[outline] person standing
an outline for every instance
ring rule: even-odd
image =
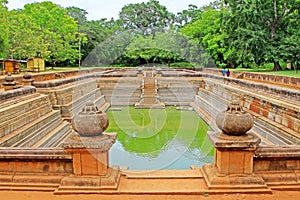
[[[225,76],[226,72],[226,69],[224,67],[221,72],[222,72],[222,76]]]
[[[230,75],[230,70],[228,68],[226,72],[227,77],[231,76]]]

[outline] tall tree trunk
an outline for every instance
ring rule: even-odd
[[[273,71],[281,71],[282,69],[279,62],[278,61],[274,61],[274,66]]]

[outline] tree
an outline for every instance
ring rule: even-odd
[[[7,53],[8,43],[8,33],[7,28],[8,24],[7,21],[7,17],[8,11],[6,5],[9,2],[6,0],[0,0],[0,35],[0,58],[2,57],[6,57]]]
[[[68,7],[64,9],[66,10],[68,15],[70,16],[77,22],[79,30],[80,30],[80,28],[86,24],[87,20],[87,16],[88,12],[85,10],[77,7],[71,6],[72,7]]]
[[[75,36],[78,35],[78,29],[75,20],[67,14],[67,11],[59,6],[48,1],[44,2],[38,3],[26,4],[22,12],[31,18],[35,24],[35,26],[26,28],[31,29],[35,32],[36,39],[39,44],[35,47],[47,61],[55,65],[59,62],[74,63],[78,56],[78,38]],[[32,46],[27,48],[33,48]]]
[[[176,21],[179,25],[181,27],[188,23],[191,23],[201,19],[201,16],[202,10],[197,7],[197,6],[190,4],[188,8],[188,10],[184,10],[181,12],[177,13],[176,17]]]
[[[25,13],[20,10],[11,10],[8,15],[7,20],[9,25],[7,26],[9,35],[9,50],[10,56],[11,58],[22,59],[30,58],[36,56],[37,52],[40,50],[39,47],[39,38],[36,37],[36,33],[33,29],[37,28],[36,25],[30,16],[26,15]]]
[[[188,38],[181,34],[174,31],[175,30],[171,30],[163,33],[157,33],[155,39],[151,36],[143,36],[135,37],[126,49],[126,53],[119,57],[115,63],[119,64],[130,65],[137,66],[143,64],[155,63],[166,64],[170,65],[171,63],[178,62],[190,62],[198,64],[203,63],[203,59],[201,56],[201,52],[198,44],[192,43]]]
[[[174,21],[174,14],[170,13],[165,6],[159,4],[159,1],[153,0],[148,1],[150,2],[144,3],[130,4],[123,7],[119,15],[120,19],[122,22],[122,27],[127,30],[136,31],[144,36],[151,35],[154,37],[157,32],[161,32],[168,29]]]
[[[218,66],[224,66],[229,61],[231,50],[226,46],[224,42],[227,35],[221,30],[221,26],[220,22],[221,18],[221,15],[228,11],[224,9],[220,10],[216,10],[209,7],[206,7],[202,12],[201,19],[191,23],[187,24],[179,30],[185,35],[189,37],[198,41],[199,45],[201,45],[211,57]]]
[[[83,57],[86,58],[90,52],[92,52],[99,45],[103,42],[116,34],[119,30],[119,26],[118,26],[117,22],[112,19],[108,20],[104,18],[104,19],[88,21],[84,24],[81,30],[87,37],[87,41],[82,47],[83,53]]]
[[[126,32],[119,33],[115,35],[112,35],[108,38],[96,46],[89,54],[85,59],[83,63],[84,66],[100,66],[112,64],[114,61],[122,55],[126,53],[126,49],[131,42],[133,41],[134,37],[134,36],[131,32],[125,31]]]
[[[287,29],[291,29],[292,23],[290,22],[296,21],[299,15],[300,1],[298,0],[274,0],[270,1],[256,0],[251,1],[241,0],[224,0],[230,6],[232,13],[228,16],[225,24],[229,37],[228,42],[232,44],[233,47],[240,56],[240,58],[248,62],[254,62],[258,64],[273,62],[274,64],[274,70],[281,70],[279,62],[282,58],[284,48],[279,48],[283,43],[292,42],[294,40],[287,40],[290,36],[287,31]],[[293,44],[291,43],[288,46]]]

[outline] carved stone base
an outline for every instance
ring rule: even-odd
[[[117,190],[118,188],[119,183],[121,175],[119,167],[117,167],[113,166],[113,167],[108,168],[108,173],[104,176],[79,176],[73,175],[63,178],[59,187],[54,193],[55,194],[92,194],[109,193]]]
[[[91,176],[102,176],[108,174],[109,165],[108,167],[109,159],[109,150],[115,141],[117,134],[115,133],[104,133],[103,135],[91,137],[81,137],[76,134],[72,135],[63,145],[66,151],[72,153],[73,167],[73,171],[74,175]]]
[[[262,178],[253,174],[238,174],[230,175],[220,174],[215,166],[210,164],[208,164],[203,166],[202,171],[204,178],[209,189],[209,190],[214,191],[217,193],[221,193],[221,191],[224,191],[224,193],[234,193],[238,192],[243,193],[272,193]]]

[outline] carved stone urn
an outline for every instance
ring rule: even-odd
[[[81,112],[77,113],[79,114],[75,116],[72,122],[73,129],[77,131],[80,136],[86,137],[99,136],[103,134],[103,133],[107,128],[109,124],[109,119],[105,112],[100,111],[97,106],[95,106],[93,102],[88,102],[83,108]]]
[[[228,106],[227,110],[222,112],[217,115],[216,119],[216,123],[219,129],[220,129],[226,134],[235,136],[244,135],[252,128],[254,123],[253,121],[253,117],[249,113],[244,111],[240,105],[239,101],[234,101]]]
[[[14,77],[12,76],[11,75],[9,72],[5,78],[5,81],[9,83],[12,83],[14,81]]]
[[[2,83],[3,86],[5,91],[12,90],[14,89],[14,86],[16,86],[17,82],[14,81],[14,77],[10,75],[12,74],[8,73],[6,77],[4,78],[5,82]]]

